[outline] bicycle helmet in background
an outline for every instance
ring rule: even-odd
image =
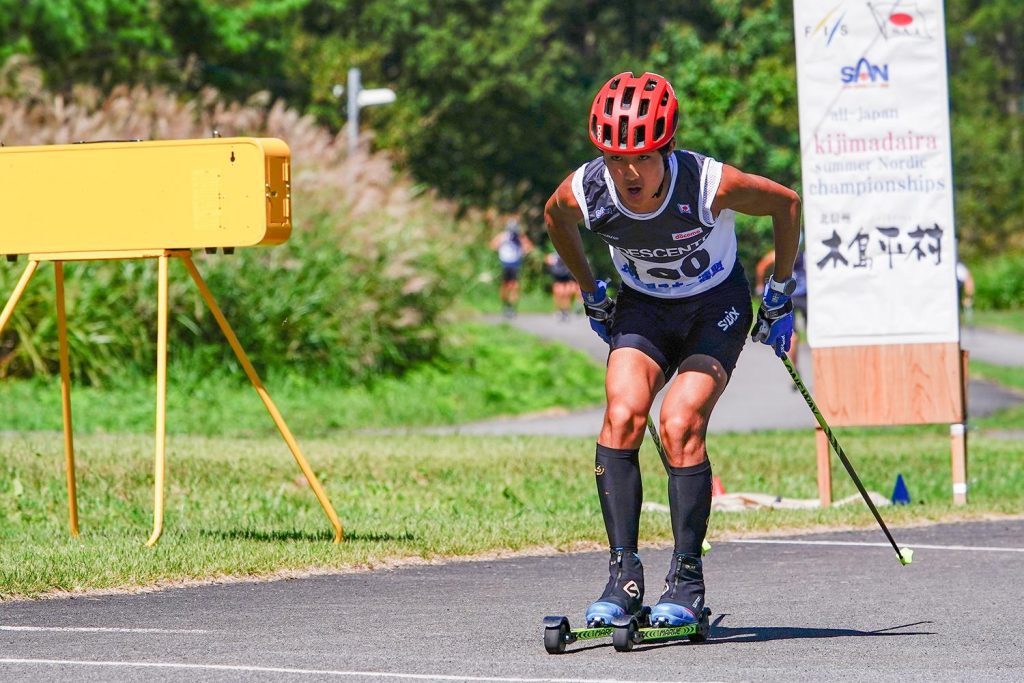
[[[598,92],[591,107],[588,129],[591,141],[603,152],[629,154],[641,154],[660,149],[674,137],[678,123],[678,101],[668,80],[657,74],[646,72],[635,78],[632,72],[623,72],[611,78]]]

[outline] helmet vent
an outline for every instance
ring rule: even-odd
[[[607,97],[605,103],[604,112],[606,116],[611,116],[614,104],[614,97]]]
[[[634,147],[638,148],[644,146],[645,140],[646,126],[639,126],[634,129]]]
[[[635,90],[635,87],[629,86],[624,89],[622,98],[621,105],[623,109],[629,109],[631,106]]]
[[[618,132],[618,141],[620,147],[626,147],[628,144],[628,127],[629,117],[624,115],[619,117]]]
[[[668,91],[664,91],[662,96],[661,105],[661,106],[665,106],[668,104],[669,100],[669,95]]]
[[[665,127],[666,123],[664,117],[660,117],[655,120],[654,139],[656,140],[660,139],[665,131]]]
[[[597,124],[597,116],[592,114],[591,119],[591,132],[596,138],[597,136],[598,129]]]
[[[617,79],[612,80],[608,87],[612,90],[616,90],[617,89],[620,82],[620,79],[616,78]]]
[[[653,91],[657,87],[657,82],[653,79],[648,79],[644,86],[644,91],[647,92]]]
[[[643,117],[647,115],[649,108],[650,102],[650,98],[642,98],[640,102],[638,114],[639,117]]]
[[[603,132],[602,143],[611,145],[612,141],[612,130],[610,125],[604,123],[603,128]]]

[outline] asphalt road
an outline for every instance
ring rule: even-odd
[[[772,543],[717,541],[706,561],[709,606],[714,610],[711,640],[699,646],[683,642],[641,645],[631,653],[617,653],[607,641],[579,642],[561,656],[546,655],[542,645],[542,617],[565,613],[575,622],[604,585],[606,553],[589,553],[457,563],[263,583],[211,586],[149,593],[0,604],[0,681],[256,681],[383,680],[580,681],[1024,681],[1024,657],[1020,645],[1024,593],[1024,520],[1004,520],[893,530],[899,544],[916,548],[913,565],[902,567],[878,530],[766,539]],[[644,549],[649,596],[656,596],[669,557],[666,549]]]

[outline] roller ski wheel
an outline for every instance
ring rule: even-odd
[[[568,619],[564,617],[546,617],[544,621],[545,630],[544,633],[544,646],[548,654],[564,654],[565,648],[569,641],[570,629]]]
[[[632,650],[634,645],[641,640],[639,638],[640,627],[635,617],[615,622],[612,637],[613,646],[617,652],[628,652]]]
[[[699,627],[697,632],[688,636],[689,641],[692,643],[702,643],[707,640],[710,630],[710,622],[709,618],[711,614],[711,610],[705,606],[697,625]]]
[[[567,646],[572,644],[579,640],[591,640],[610,637],[615,638],[616,626],[612,625],[594,627],[572,628],[567,617],[563,616],[548,616],[543,619],[544,631],[544,642],[545,650],[550,654],[563,654]],[[627,618],[628,622],[636,623],[634,629],[649,625],[650,607],[644,606],[637,614]]]

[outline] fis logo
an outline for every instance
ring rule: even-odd
[[[739,319],[740,315],[736,308],[732,307],[731,309],[725,312],[725,317],[718,322],[717,325],[722,331],[726,331]]]
[[[886,86],[889,81],[889,64],[880,65],[871,64],[866,57],[862,57],[855,65],[840,67],[841,82],[848,87],[875,85]]]
[[[640,590],[638,585],[635,580],[631,580],[623,585],[622,589],[626,594],[632,598],[637,599],[640,597]]]
[[[837,36],[846,36],[848,33],[848,26],[842,21],[845,16],[845,11],[836,18],[835,15],[840,6],[838,6],[829,12],[814,26],[805,26],[804,31],[806,38],[817,40],[821,39],[826,47],[830,46]]]

